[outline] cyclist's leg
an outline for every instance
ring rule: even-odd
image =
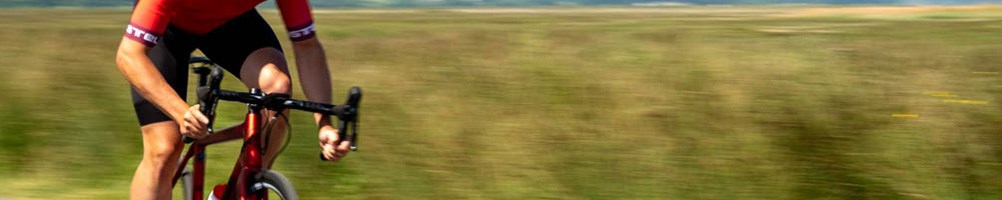
[[[215,62],[240,78],[247,87],[259,88],[266,93],[282,93],[291,94],[292,89],[287,65],[278,40],[268,24],[254,9],[235,18],[204,36],[204,41],[200,47],[203,53]],[[282,120],[276,120],[277,122],[268,124],[272,127],[272,132],[266,134],[265,152],[264,161],[266,168],[270,168],[272,162],[276,156],[285,138],[286,123]],[[264,116],[271,117],[277,113],[265,111]]]
[[[143,138],[143,158],[135,172],[130,190],[131,199],[171,199],[171,182],[177,163],[178,157],[183,146],[180,140],[178,127],[177,123],[170,121],[162,121],[142,126]]]
[[[183,146],[180,140],[179,125],[172,120],[150,102],[140,95],[133,89],[132,94],[135,110],[141,126],[143,141],[143,158],[134,175],[130,191],[131,199],[169,199],[171,194],[171,179],[175,170],[178,157]],[[187,71],[187,62],[189,55],[193,48],[179,31],[169,28],[158,45],[151,49],[148,55],[163,77],[181,98],[186,97]]]

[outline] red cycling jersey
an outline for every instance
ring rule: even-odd
[[[158,37],[162,36],[169,23],[179,29],[196,34],[204,34],[209,32],[233,18],[238,16],[254,8],[266,0],[138,0],[137,4],[133,11],[129,25],[126,30],[125,36],[148,46],[156,45]],[[307,39],[314,36],[315,29],[307,0],[275,0],[278,6],[291,39],[295,41]]]

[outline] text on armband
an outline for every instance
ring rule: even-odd
[[[138,38],[150,43],[154,43],[155,44],[158,37],[159,36],[157,36],[139,28],[135,27],[130,24],[127,28],[126,33],[136,38]]]
[[[310,24],[309,26],[296,30],[290,30],[288,35],[292,38],[298,38],[308,36],[312,34],[316,29],[314,24]]]

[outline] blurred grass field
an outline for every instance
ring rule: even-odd
[[[319,10],[314,14],[333,72],[336,99],[340,100],[351,84],[364,88],[360,149],[339,164],[318,161],[315,131],[308,113],[293,113],[293,140],[274,168],[289,177],[304,199],[1002,199],[1002,11],[1002,7],[735,7],[373,10]],[[128,19],[128,9],[20,9],[0,11],[0,148],[0,199],[125,199],[142,146],[127,87],[114,64],[114,53]],[[208,185],[224,182],[239,143],[209,146]],[[232,124],[240,120],[244,108],[231,103],[223,105],[219,124]],[[284,30],[276,12],[268,9],[262,12],[280,35]],[[223,84],[226,89],[243,90],[232,78]]]

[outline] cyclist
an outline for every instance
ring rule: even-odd
[[[143,158],[134,175],[130,191],[130,199],[171,199],[171,181],[182,146],[181,135],[199,139],[206,137],[208,119],[199,110],[197,105],[189,107],[185,102],[188,72],[187,63],[192,52],[197,49],[238,78],[248,87],[260,88],[267,93],[292,93],[290,76],[283,51],[274,33],[267,22],[260,16],[254,7],[266,0],[216,0],[208,1],[186,0],[137,0],[128,25],[117,52],[116,61],[119,70],[131,85],[133,101],[143,137]],[[331,103],[330,80],[324,50],[315,35],[315,29],[307,0],[275,0],[291,39],[302,87],[309,101]],[[344,157],[348,151],[348,142],[336,143],[338,136],[327,115],[315,114],[314,120],[318,127],[318,135],[323,156],[333,161]],[[270,168],[282,142],[268,142],[263,159],[265,168]],[[280,120],[273,120],[271,132],[266,136],[271,141],[280,141],[284,139],[285,124]],[[220,130],[218,134],[238,133],[236,131]],[[278,112],[270,111],[264,116],[276,116]]]

